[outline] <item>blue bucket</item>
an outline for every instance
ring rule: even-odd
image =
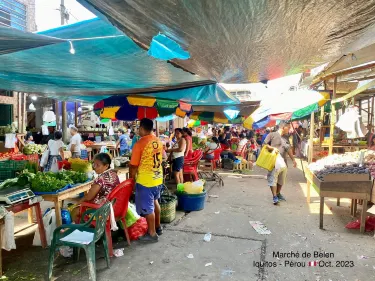
[[[178,200],[178,204],[177,208],[181,210],[188,211],[198,211],[204,209],[205,204],[206,192],[204,189],[203,193],[197,194],[195,194],[177,193]]]

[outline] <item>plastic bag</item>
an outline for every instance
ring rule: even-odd
[[[148,229],[147,222],[145,218],[143,217],[141,217],[137,222],[130,227],[128,228],[128,232],[130,240],[136,240],[140,237],[146,234]]]
[[[366,232],[370,232],[374,230],[375,228],[375,217],[367,217],[365,221],[365,230]],[[360,221],[358,220],[350,222],[345,226],[345,227],[349,229],[360,229]]]
[[[47,211],[43,217],[43,222],[46,236],[47,244],[50,245],[53,237],[53,233],[56,228],[56,218],[55,209],[51,209]],[[41,246],[41,241],[40,237],[39,228],[37,228],[37,229],[34,236],[33,245],[36,246]]]
[[[128,228],[135,224],[140,217],[138,213],[136,212],[136,208],[134,204],[130,203],[129,202],[127,213],[125,219],[126,217],[126,225]]]
[[[16,247],[14,235],[14,214],[13,212],[9,212],[5,215],[4,220],[5,225],[6,226],[2,227],[2,234],[1,232],[2,238],[2,249],[9,251],[12,249],[16,249]]]
[[[278,153],[274,152],[276,151],[274,150],[271,152],[269,152],[266,148],[266,146],[265,145],[262,149],[260,154],[256,162],[256,165],[269,171],[271,171],[273,170],[275,166],[276,160]]]
[[[284,159],[283,158],[280,154],[279,152],[277,155],[277,156],[275,164],[275,169],[276,171],[286,168],[286,164]]]
[[[47,164],[50,152],[48,148],[43,152],[40,162],[40,166],[43,167]]]

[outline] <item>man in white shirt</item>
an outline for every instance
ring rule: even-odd
[[[78,134],[78,130],[76,127],[72,126],[70,129],[70,132],[72,136],[70,144],[70,150],[72,154],[72,158],[80,158],[81,156],[81,137],[79,133]]]
[[[241,153],[245,145],[246,146],[248,142],[248,141],[246,137],[242,132],[239,136],[240,137],[240,141],[237,148],[236,153],[237,155],[241,155]]]

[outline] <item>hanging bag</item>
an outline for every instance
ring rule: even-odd
[[[40,166],[43,167],[47,164],[50,153],[50,151],[48,147],[43,153],[40,161]]]

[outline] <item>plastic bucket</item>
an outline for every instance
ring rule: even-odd
[[[177,193],[178,201],[178,207],[176,207],[180,210],[189,211],[198,211],[204,209],[205,204],[206,192],[204,189],[203,193],[197,194],[195,194]]]

